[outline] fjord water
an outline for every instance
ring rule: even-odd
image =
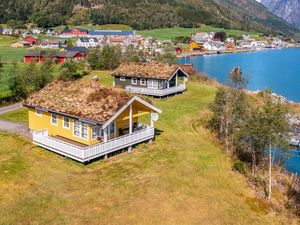
[[[196,70],[204,73],[222,83],[226,84],[227,80],[228,74],[234,66],[240,66],[243,72],[249,79],[248,89],[255,91],[256,90],[262,90],[265,88],[270,88],[274,92],[285,97],[293,101],[300,102],[300,48],[286,48],[284,49],[274,49],[245,53],[202,56],[187,58],[181,58],[179,63],[189,63],[193,64]]]
[[[300,103],[300,48],[288,48],[284,49],[274,49],[245,53],[202,56],[178,59],[180,63],[191,63],[198,72],[202,72],[210,77],[215,79],[221,83],[226,84],[228,75],[231,70],[234,66],[240,66],[243,72],[249,79],[248,89],[253,90],[262,90],[265,88],[270,88],[274,92],[287,98],[290,100]],[[283,159],[285,168],[289,171],[295,173],[300,174],[300,151],[294,150],[296,151],[289,151],[290,155],[289,157],[279,151],[274,151],[275,160],[278,161],[280,157]]]

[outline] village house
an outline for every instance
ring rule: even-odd
[[[54,29],[50,28],[48,28],[45,30],[45,34],[48,36],[51,36],[55,34],[55,33]]]
[[[54,49],[66,47],[67,43],[67,41],[65,40],[42,40],[39,45],[40,48]]]
[[[162,97],[178,93],[182,93],[187,89],[185,84],[189,76],[186,72],[177,65],[172,65],[149,63],[150,64],[127,63],[124,64],[120,65],[117,69],[113,71],[112,75],[115,79],[114,82],[114,86],[118,88],[122,88],[129,92],[139,94],[147,95],[151,96]]]
[[[72,46],[68,46],[70,47],[65,47],[61,50],[64,51],[77,51],[81,53],[86,56],[88,52],[88,48],[84,47]]]
[[[90,38],[86,37],[83,37],[79,38],[76,42],[76,46],[80,47],[84,47],[89,48],[95,47],[100,45],[99,40],[98,42],[97,38]]]
[[[22,40],[27,42],[31,44],[29,45],[35,45],[37,43],[38,39],[38,38],[31,36],[27,36],[29,37],[26,37]]]
[[[2,33],[4,35],[13,35],[14,34],[14,30],[10,28],[3,28]]]
[[[58,35],[62,38],[80,37],[84,37],[88,35],[88,30],[84,29],[80,29],[76,28],[71,30],[67,29],[64,30]]]
[[[37,50],[39,51],[35,51],[29,50],[31,51],[26,51],[24,55],[24,63],[37,62],[39,62],[40,63],[45,61],[48,60],[52,61],[57,60],[57,63],[62,63],[69,59],[70,60],[74,61],[78,61],[83,60],[86,56],[80,52],[78,51],[61,51],[57,52],[49,51],[43,51]]]
[[[87,162],[100,157],[106,158],[109,154],[124,149],[131,151],[132,146],[147,141],[151,141],[155,134],[154,123],[158,118],[158,114],[162,112],[153,105],[139,97],[131,95],[121,90],[109,88],[99,87],[98,78],[94,77],[92,83],[81,81],[70,82],[55,81],[49,84],[42,90],[32,95],[25,101],[24,106],[29,107],[29,128],[32,132],[33,136],[33,143],[54,152],[71,158],[80,162]],[[145,121],[150,121],[146,125]]]
[[[30,29],[30,33],[36,35],[38,35],[42,33],[42,29],[38,28],[32,28],[34,29]]]
[[[30,45],[30,43],[26,41],[17,41],[19,42],[12,43],[11,46],[13,48],[20,48],[29,47]]]
[[[57,63],[62,63],[68,60],[77,61],[83,61],[81,60],[85,59],[85,55],[78,51],[60,51],[56,53],[55,58],[57,59]]]

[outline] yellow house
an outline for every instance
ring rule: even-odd
[[[154,138],[154,123],[158,118],[158,113],[162,112],[150,103],[136,96],[133,96],[121,90],[109,88],[99,88],[98,81],[96,77],[91,84],[82,81],[70,82],[55,81],[46,86],[45,88],[29,97],[23,104],[29,108],[29,128],[33,134],[33,143],[52,151],[64,155],[81,162],[86,162],[102,156],[106,157],[110,153],[126,148],[130,149],[134,145]],[[149,118],[149,125],[142,124],[140,118]]]
[[[18,42],[12,43],[11,46],[13,48],[18,48],[29,47],[30,45],[30,43],[25,41],[20,41]]]
[[[191,51],[195,50],[195,49],[199,50],[203,50],[204,46],[202,42],[191,41],[189,47]]]

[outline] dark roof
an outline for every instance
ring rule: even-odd
[[[88,50],[86,47],[78,47],[74,46],[72,47],[65,47],[64,49],[67,51],[77,51],[82,53],[85,54],[89,51]]]
[[[89,120],[96,121],[100,123],[103,123],[110,119],[116,112],[130,100],[132,96],[124,91],[117,89],[102,87],[98,90],[93,89],[89,83],[81,81],[70,81],[66,82],[60,81],[54,81],[41,90],[31,95],[24,103],[25,106],[43,109],[54,112],[83,118]]]
[[[56,57],[63,58],[72,58],[79,53],[79,54],[83,54],[81,52],[77,51],[59,51],[58,53],[57,51]]]
[[[135,31],[133,30],[90,30],[89,29],[88,34],[93,35],[104,35],[102,36],[109,35],[135,35]]]
[[[165,79],[170,79],[178,69],[182,71],[184,75],[188,75],[177,65],[159,64],[153,64],[147,63],[149,64],[133,63],[125,63],[120,65],[117,69],[113,71],[112,76],[136,77],[140,78],[144,78]]]
[[[31,51],[26,51],[24,55],[26,57],[41,57],[48,56],[50,52],[48,51],[35,51],[29,50]]]

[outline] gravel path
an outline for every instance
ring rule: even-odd
[[[27,139],[31,140],[32,138],[32,136],[30,132],[29,133],[28,125],[26,124],[14,122],[7,121],[5,120],[0,120],[0,130],[19,135]],[[12,105],[0,108],[0,115],[19,109],[23,106],[22,105],[21,103],[17,103]]]

